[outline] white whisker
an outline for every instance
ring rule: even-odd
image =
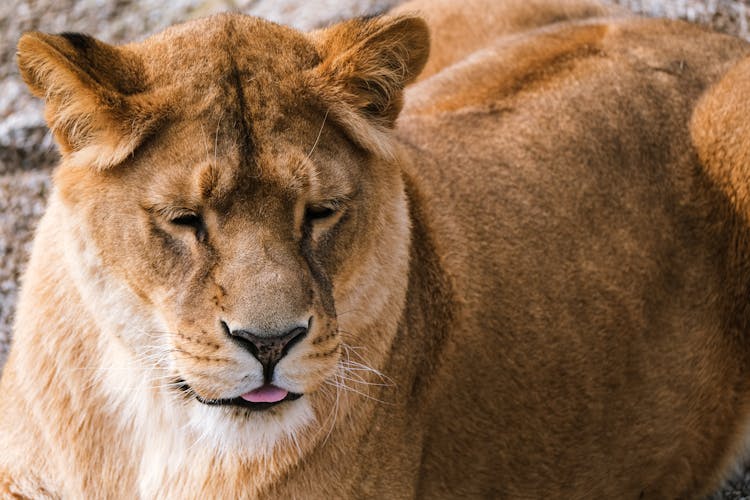
[[[309,160],[311,157],[318,144],[322,134],[327,118],[329,112],[330,111],[326,110],[323,120],[323,121],[318,132],[316,139],[310,151],[306,157],[306,160]]]

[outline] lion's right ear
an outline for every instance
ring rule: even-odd
[[[142,68],[134,55],[85,35],[74,33],[55,35],[32,32],[23,35],[18,44],[17,60],[21,75],[34,94],[45,99],[45,117],[67,163],[90,166],[99,170],[107,169],[120,163],[138,147],[155,126],[159,116],[156,105],[145,90]]]

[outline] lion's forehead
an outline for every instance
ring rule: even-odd
[[[319,64],[320,56],[312,43],[302,34],[290,28],[252,17],[238,14],[222,14],[176,26],[137,44],[131,44],[127,48],[136,52],[144,64],[144,76],[152,87],[184,88],[188,95],[219,92],[236,94],[238,85],[259,106],[270,104],[280,95],[296,95],[303,72]]]
[[[162,132],[164,136],[138,160],[139,166],[130,174],[131,184],[137,185],[150,206],[182,206],[186,208],[209,206],[225,213],[236,210],[245,211],[252,206],[254,212],[262,205],[273,205],[293,208],[299,200],[310,202],[347,198],[357,190],[358,170],[362,160],[354,149],[334,130],[325,130],[325,115],[317,117],[318,121],[303,120],[300,125],[262,137],[252,128],[250,141],[243,141],[241,135],[247,133],[225,117],[218,115],[213,118],[180,123],[174,129]],[[151,181],[144,183],[143,169]]]
[[[264,197],[271,201],[308,200],[316,201],[345,198],[356,190],[357,166],[364,163],[361,154],[335,125],[306,80],[306,72],[321,62],[314,44],[304,35],[289,28],[248,16],[224,14],[180,25],[130,47],[144,60],[146,77],[152,90],[167,89],[165,103],[169,109],[170,125],[159,129],[161,136],[140,163],[160,181],[152,183],[147,196],[161,199],[163,204],[176,203],[197,206],[209,203],[228,211],[232,206],[261,203]]]

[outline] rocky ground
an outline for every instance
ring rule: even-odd
[[[41,213],[50,185],[50,172],[58,157],[43,120],[41,103],[29,95],[16,70],[14,61],[15,45],[22,32],[32,30],[52,32],[73,31],[85,32],[111,42],[135,40],[176,22],[225,10],[237,10],[306,29],[321,26],[342,18],[381,11],[399,2],[399,0],[172,0],[166,3],[159,0],[3,0],[0,4],[0,368],[6,355],[19,280],[29,249],[33,228]],[[712,26],[716,29],[750,39],[748,24],[750,1],[710,0],[616,0],[621,4],[637,12],[664,17],[679,18]],[[750,471],[745,476],[716,495],[712,499],[750,499]]]

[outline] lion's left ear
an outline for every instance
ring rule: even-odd
[[[155,125],[159,115],[153,99],[146,91],[139,62],[135,56],[117,47],[111,46],[85,35],[74,33],[55,35],[34,32],[23,35],[18,44],[17,62],[22,76],[33,93],[45,99],[45,116],[66,162],[104,170],[120,163],[138,147]]]
[[[415,80],[427,62],[430,44],[428,28],[424,20],[414,16],[403,16],[393,17],[382,16],[372,18],[352,19],[311,34],[323,61],[313,70],[313,81],[317,91],[329,106],[346,105],[359,116],[378,128],[392,128],[403,105],[403,89],[409,83]]]

